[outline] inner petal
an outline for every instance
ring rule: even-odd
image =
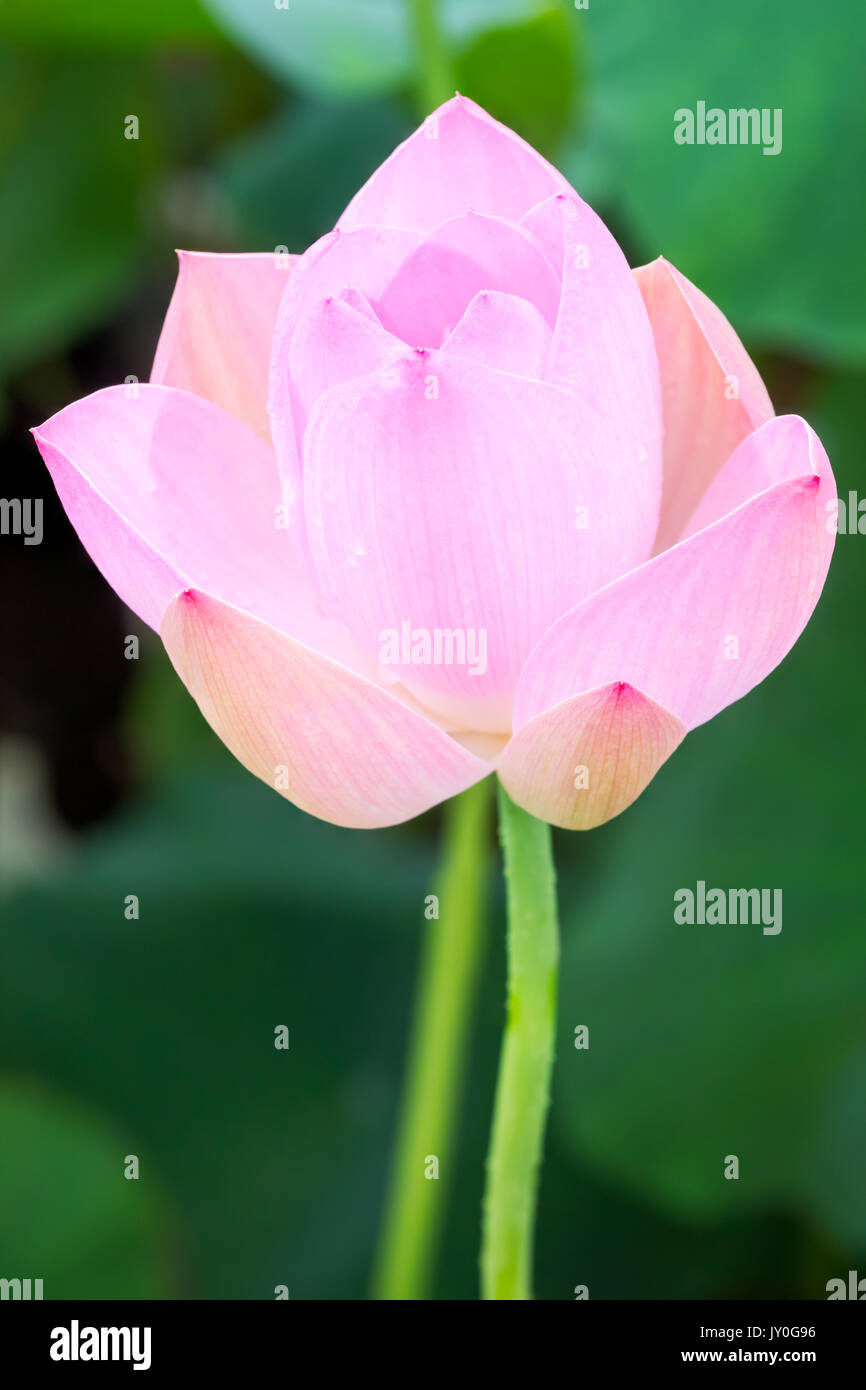
[[[534,379],[543,379],[552,338],[550,327],[535,306],[520,297],[495,291],[483,290],[474,297],[457,325],[444,341],[442,351],[506,372]]]
[[[458,323],[471,300],[482,290],[495,290],[519,296],[535,306],[550,327],[555,324],[560,296],[560,281],[531,232],[505,220],[472,212],[445,222],[408,255],[375,305],[382,326],[411,346],[439,347]]]
[[[501,372],[454,355],[407,349],[398,361],[319,396],[311,411],[304,440],[304,509],[312,558],[324,607],[345,622],[358,643],[380,662],[380,678],[402,683],[424,705],[463,728],[496,732],[510,728],[510,703],[517,679],[531,647],[562,613],[649,554],[658,513],[633,506],[637,465],[631,453],[618,451],[610,428],[572,393],[543,382]]]
[[[330,296],[317,303],[300,321],[290,342],[288,376],[296,438],[300,449],[309,411],[318,396],[335,385],[367,374],[393,360],[405,350],[403,344],[383,329],[365,296],[347,286],[339,295]]]

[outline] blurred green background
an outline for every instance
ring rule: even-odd
[[[307,818],[244,773],[208,732],[159,647],[97,576],[67,525],[26,430],[72,399],[132,374],[145,381],[176,269],[172,248],[301,250],[332,224],[352,192],[420,117],[420,65],[405,0],[233,0],[80,0],[73,6],[5,0],[0,8],[0,495],[46,498],[45,543],[0,536],[0,1277],[43,1277],[46,1297],[270,1298],[280,1283],[297,1299],[365,1298],[387,1177],[427,894],[434,890],[440,815],[376,835],[338,830]],[[823,601],[793,655],[754,694],[690,736],[631,811],[592,834],[556,836],[564,939],[560,1040],[538,1223],[536,1296],[567,1300],[584,1283],[592,1298],[825,1297],[826,1280],[866,1266],[866,1002],[863,569],[866,537],[841,535]],[[866,488],[866,209],[863,9],[851,0],[730,0],[722,7],[677,0],[592,0],[587,10],[548,0],[440,0],[456,84],[555,160],[608,221],[635,265],[663,253],[719,302],[759,362],[778,409],[804,413],[823,435],[842,495]],[[475,1298],[481,1183],[502,1017],[504,970],[502,894],[496,886],[447,1207],[437,1297]],[[673,892],[696,883],[783,888],[782,933],[675,926]],[[784,151],[675,146],[672,113],[701,99],[709,105],[783,108]],[[124,634],[141,634],[141,660],[123,660]],[[725,1154],[740,1155],[740,1181],[722,1179]],[[290,1052],[274,1051],[275,1025],[291,1028]],[[576,1025],[590,1025],[590,1051],[573,1049]],[[139,1155],[140,1180],[123,1180],[125,1155]],[[124,918],[126,895],[140,896],[140,919]],[[139,116],[139,140],[123,138],[127,115]]]

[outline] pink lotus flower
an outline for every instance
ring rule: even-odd
[[[471,102],[455,97],[400,146],[353,199],[334,230],[301,256],[184,254],[149,385],[110,387],[64,409],[34,433],[64,505],[90,555],[127,604],[161,634],[172,661],[211,725],[244,765],[310,813],[347,826],[378,827],[408,819],[496,770],[513,799],[536,816],[573,829],[597,825],[630,805],[687,733],[758,684],[786,654],[807,622],[824,584],[835,537],[825,518],[836,487],[821,441],[800,417],[776,417],[757,371],[722,313],[663,258],[632,273],[609,231],[552,166]]]

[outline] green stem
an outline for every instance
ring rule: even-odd
[[[557,974],[559,949],[554,869],[550,827],[517,807],[500,786],[499,812],[508,905],[508,1002],[489,1153],[484,1212],[481,1266],[483,1298],[499,1300],[523,1300],[532,1298],[532,1254],[538,1181],[554,1054]]]
[[[392,1179],[374,1283],[374,1297],[389,1300],[415,1300],[429,1298],[447,1187],[454,1167],[453,1134],[464,1054],[481,956],[489,862],[487,845],[491,780],[485,779],[446,806],[445,842],[437,891],[439,916],[429,921],[404,1090],[403,1110],[395,1152]],[[432,1157],[438,1161],[438,1180],[430,1175]]]
[[[454,77],[447,42],[441,32],[438,23],[436,0],[410,0],[415,38],[419,79],[419,95],[423,114],[426,115],[455,94]]]

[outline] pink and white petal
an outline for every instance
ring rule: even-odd
[[[472,212],[442,224],[408,257],[374,306],[383,325],[410,346],[438,347],[459,321],[473,297],[481,290],[497,290],[518,295],[533,304],[552,327],[555,321],[560,297],[560,281],[532,236],[515,223]]]
[[[364,294],[350,286],[344,286],[339,295],[340,300],[350,308],[355,310],[374,324],[379,324],[378,318]]]
[[[178,387],[209,400],[250,425],[266,440],[271,439],[267,409],[268,375],[272,339],[280,301],[298,257],[273,253],[213,254],[179,251],[178,277],[159,340],[151,374],[151,383]]]
[[[366,228],[356,233],[347,234],[335,231],[320,239],[301,257],[280,305],[271,347],[268,406],[272,435],[286,504],[293,512],[300,499],[300,444],[295,434],[289,374],[291,340],[303,316],[328,296],[337,297],[349,290],[355,290],[354,307],[379,297],[410,253],[421,241],[420,235],[406,230],[387,228]]]
[[[321,300],[304,315],[290,341],[288,372],[297,441],[302,441],[309,411],[318,396],[332,387],[368,374],[394,360],[405,352],[405,345],[383,328],[365,297],[350,289],[344,289],[341,294]]]
[[[379,299],[408,257],[424,240],[419,233],[401,228],[385,227],[367,227],[354,232],[334,231],[323,237],[300,257],[279,307],[271,352],[271,369],[272,413],[283,405],[283,378],[279,367],[285,365],[285,342],[291,337],[304,314],[325,298],[338,296],[352,289],[358,294],[352,306],[359,309],[365,299],[370,305]]]
[[[630,806],[686,735],[686,727],[677,717],[625,682],[615,682],[569,698],[530,720],[514,734],[498,764],[499,777],[512,799],[536,817],[566,829],[587,830],[606,822]]]
[[[515,295],[483,289],[473,298],[459,322],[442,344],[442,353],[462,357],[497,370],[534,379],[543,379],[551,340],[551,330],[537,308],[526,300]]]
[[[617,679],[629,682],[693,729],[745,694],[767,676],[791,649],[816,605],[826,577],[835,538],[826,519],[837,490],[823,448],[807,423],[792,416],[772,419],[741,444],[732,471],[764,481],[766,458],[777,468],[785,460],[787,476],[709,526],[588,598],[556,622],[530,654],[518,684],[515,701],[515,728],[573,695]]]
[[[683,528],[680,539],[684,540],[711,525],[757,495],[791,478],[808,467],[819,477],[831,496],[835,496],[835,483],[828,459],[819,439],[800,416],[786,415],[771,418],[753,431],[737,446],[716,475]]]
[[[473,209],[518,221],[527,210],[551,194],[569,188],[564,178],[528,144],[469,99],[457,95],[433,112],[416,132],[395,150],[350,202],[339,223],[345,231],[376,224],[405,227],[427,232],[449,218]]]
[[[651,321],[661,375],[662,396],[664,481],[657,551],[665,549],[683,536],[685,523],[731,453],[753,430],[774,416],[772,404],[759,374],[734,330],[719,309],[670,263],[661,258],[633,271]]]
[[[254,617],[204,592],[189,590],[175,596],[164,617],[160,633],[173,664],[214,731],[247,769],[279,791],[303,810],[337,825],[376,829],[406,821],[482,779],[492,769],[434,725],[378,687]]]
[[[169,386],[143,385],[104,389],[65,408],[33,432],[71,522],[97,566],[127,605],[153,628],[158,628],[163,612],[177,590],[195,582],[306,639],[321,638],[327,649],[344,648],[346,639],[316,614],[315,599],[294,570],[286,535],[277,528],[278,483],[273,452],[250,427],[202,398]]]
[[[425,660],[423,641],[413,661],[406,661],[403,643],[391,652],[381,675],[399,679],[431,709],[484,732],[509,729],[512,691],[531,646],[562,611],[650,554],[656,515],[632,506],[637,465],[633,456],[621,457],[606,425],[574,395],[550,384],[508,375],[454,356],[418,351],[361,380],[345,384],[319,397],[310,415],[305,440],[305,514],[319,586],[327,606],[345,620],[359,644],[372,654],[382,650],[386,634],[450,632],[464,633],[467,659]],[[467,656],[473,640],[480,645],[475,662]]]
[[[632,451],[641,464],[639,488],[629,501],[631,506],[658,508],[661,483],[662,435],[661,396],[658,363],[649,319],[638,286],[617,243],[596,213],[575,194],[553,196],[525,216],[523,225],[533,233],[562,278],[562,295],[545,377],[574,391],[614,425],[625,449]]]

